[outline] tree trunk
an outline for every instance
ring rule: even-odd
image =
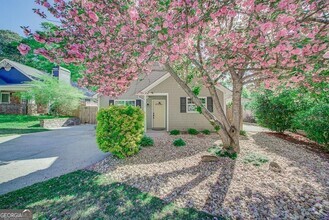
[[[232,124],[230,130],[230,136],[231,136],[233,140],[232,139],[231,147],[233,147],[234,152],[235,152],[239,153],[240,151],[239,141],[240,131],[241,111],[241,98],[243,85],[240,79],[233,79],[233,88],[232,107],[232,115],[233,119],[232,120]]]
[[[233,103],[235,103],[233,106],[233,122],[234,123],[230,124],[227,118],[219,101],[217,102],[216,92],[215,88],[209,89],[210,94],[213,98],[216,110],[221,114],[219,119],[211,113],[203,106],[200,100],[192,91],[189,87],[177,74],[171,67],[168,63],[164,65],[166,69],[181,87],[192,99],[192,100],[196,105],[201,107],[202,113],[211,124],[216,128],[216,126],[220,126],[221,130],[217,131],[223,143],[223,147],[227,152],[232,153],[239,153],[240,149],[239,147],[240,117],[241,96],[242,90],[242,83],[237,86],[233,87]]]

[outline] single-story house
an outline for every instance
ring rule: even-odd
[[[170,74],[158,65],[155,65],[151,73],[147,75],[142,75],[140,79],[132,82],[128,90],[123,94],[117,97],[111,97],[100,94],[98,94],[98,108],[105,108],[111,105],[128,105],[139,106],[144,110],[145,118],[145,129],[162,130],[167,130],[167,131],[175,129],[186,131],[189,128],[194,128],[199,130],[204,129],[214,130],[214,129],[207,119],[201,114],[197,112],[196,107],[190,98]],[[219,115],[213,104],[213,100],[208,90],[204,87],[202,87],[199,96],[204,104],[212,114]],[[224,112],[226,112],[226,101],[232,97],[232,91],[221,85],[217,85],[217,92],[221,103],[224,108]]]
[[[36,69],[19,63],[8,59],[3,59],[0,63],[0,114],[28,114],[30,115],[43,113],[47,113],[47,107],[38,105],[32,100],[22,100],[15,95],[15,94],[19,92],[26,91],[32,86],[26,83],[35,80],[40,80],[45,73],[45,72]],[[72,72],[62,67],[57,67],[52,70],[52,75],[57,78],[61,81],[71,84],[70,76]],[[85,96],[88,94],[91,96],[85,99],[92,99],[93,94],[86,93],[84,90]]]

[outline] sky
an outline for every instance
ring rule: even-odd
[[[0,20],[0,29],[10,30],[15,32],[22,36],[24,36],[23,32],[20,26],[29,26],[32,31],[40,29],[40,23],[46,21],[32,11],[33,8],[40,8],[44,12],[44,8],[38,5],[32,0],[0,0],[1,10],[0,8],[1,13]],[[50,19],[55,19],[52,17],[50,17],[48,13],[46,13]]]

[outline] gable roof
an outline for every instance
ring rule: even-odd
[[[138,80],[132,82],[129,87],[127,91],[121,95],[115,98],[118,99],[123,99],[129,97],[141,95],[146,93],[150,90],[158,85],[162,82],[170,77],[170,73],[166,72],[160,65],[156,64],[157,65],[154,65],[151,73],[147,75],[148,74],[141,74]],[[215,87],[219,90],[224,91],[222,92],[227,93],[231,94],[232,92],[231,90],[227,88],[220,84],[219,84]],[[98,92],[97,95],[99,95]]]
[[[32,80],[38,79],[45,73],[32,67],[21,64],[17,62],[7,59],[2,59],[4,60],[0,61],[0,68],[4,67],[4,68],[8,66],[16,68],[19,71],[26,76]]]
[[[167,74],[159,65],[154,65],[153,69],[152,69],[151,73],[147,74],[140,74],[139,78],[136,80],[131,82],[131,83],[127,91],[121,95],[117,97],[114,98],[117,99],[123,99],[135,96],[139,93],[144,89],[150,85],[157,81],[162,77]],[[97,95],[102,95],[100,94],[99,94]]]

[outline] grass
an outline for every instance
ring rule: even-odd
[[[34,215],[33,218],[38,219],[213,219],[213,216],[191,208],[178,208],[172,203],[168,203],[164,201],[125,184],[112,181],[106,176],[92,171],[80,170],[43,182],[0,196],[0,207],[3,209],[31,209]]]
[[[39,119],[45,119],[54,118],[54,116],[44,115],[39,116],[21,115],[0,115],[0,136],[4,136],[18,134],[23,134],[36,132],[47,131],[47,129],[41,128],[39,122],[40,124]]]

